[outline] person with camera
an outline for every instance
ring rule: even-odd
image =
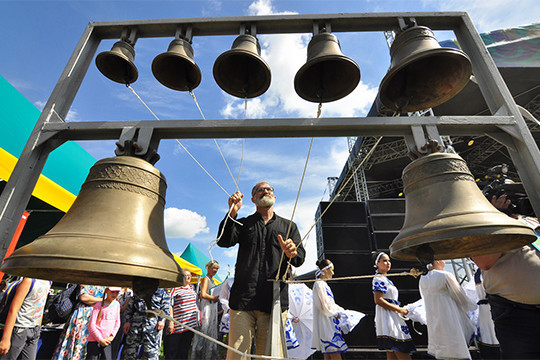
[[[537,338],[540,331],[540,251],[532,243],[507,252],[472,257],[472,259],[482,271],[486,293],[495,327],[495,331],[500,344],[501,352],[504,359],[540,359],[540,343]],[[512,205],[505,194],[498,197],[493,196],[492,204],[500,210],[506,210]],[[536,227],[535,232],[539,234],[540,229]]]

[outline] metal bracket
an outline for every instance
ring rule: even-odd
[[[411,133],[404,136],[409,152],[409,157],[413,160],[424,155],[437,151],[444,151],[444,143],[437,129],[436,125],[413,125],[410,127]]]
[[[158,161],[160,157],[157,153],[157,149],[159,145],[159,138],[153,136],[153,128],[124,127],[120,137],[116,144],[117,147],[114,153],[118,156],[133,156],[142,158],[152,164],[154,164]]]
[[[187,41],[191,44],[193,35],[192,26],[193,25],[189,24],[184,28],[183,26],[178,26],[176,30],[175,37],[175,39],[183,39]]]
[[[124,27],[122,31],[122,34],[120,39],[124,41],[133,46],[134,46],[138,38],[137,35],[137,28]]]

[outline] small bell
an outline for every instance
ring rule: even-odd
[[[152,71],[156,79],[165,86],[174,90],[183,91],[191,91],[197,87],[201,81],[201,73],[199,68],[193,59],[193,49],[191,45],[188,41],[179,38],[172,41],[168,47],[168,51],[157,56],[152,63]]]
[[[134,63],[135,51],[132,45],[125,41],[122,40],[115,43],[110,51],[102,52],[96,56],[96,66],[103,75],[113,81],[124,84],[132,84],[138,79],[138,71]]]

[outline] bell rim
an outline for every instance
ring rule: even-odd
[[[453,58],[467,60],[463,63],[470,69],[469,76],[465,78],[460,82],[456,83],[457,86],[443,98],[444,100],[439,104],[441,104],[449,100],[460,92],[468,83],[472,74],[472,65],[469,56],[464,52],[458,49],[443,47],[432,49],[423,52],[424,58],[439,54],[451,55]],[[382,104],[388,108],[395,111],[398,110],[395,104],[391,104],[391,100],[381,94],[385,94],[390,82],[391,78],[402,69],[418,59],[411,57],[388,71],[381,81],[378,93],[378,97]],[[401,110],[403,112],[412,112],[426,109],[419,109],[406,107]]]
[[[220,88],[227,93],[233,96],[240,98],[252,98],[260,96],[266,92],[269,88],[271,84],[271,73],[270,68],[266,61],[260,56],[255,56],[253,52],[248,51],[244,49],[231,49],[224,52],[218,56],[215,61],[213,67],[213,75],[214,79]],[[263,85],[258,91],[249,93],[249,95],[245,96],[239,92],[229,89],[227,89],[223,86],[224,84],[221,76],[219,76],[219,69],[221,66],[224,59],[232,55],[237,55],[239,54],[249,55],[253,59],[258,62],[261,68],[265,69],[266,77]]]
[[[320,102],[323,103],[331,102],[339,100],[351,94],[356,88],[360,82],[361,78],[361,74],[360,69],[357,63],[352,59],[346,56],[342,55],[336,55],[326,55],[318,57],[307,62],[299,69],[295,75],[294,82],[294,87],[297,94],[302,98],[307,101],[318,103]],[[355,69],[357,75],[353,81],[354,85],[347,90],[344,95],[330,97],[321,101],[319,98],[314,97],[307,94],[303,90],[299,90],[300,77],[304,75],[308,67],[310,67],[321,62],[327,60],[340,60],[341,62],[351,66],[351,68]]]
[[[112,81],[123,84],[131,84],[135,82],[138,78],[138,69],[130,59],[125,55],[110,51],[104,51],[97,55],[95,60],[96,66],[102,75],[103,75]],[[120,81],[115,78],[111,77],[103,72],[101,68],[101,59],[105,56],[113,56],[118,57],[126,61],[130,67],[132,71],[132,76],[130,77],[128,82],[124,81]]]
[[[171,89],[179,91],[191,91],[198,87],[202,80],[202,74],[199,67],[194,60],[188,57],[182,56],[173,52],[167,51],[156,56],[153,61],[151,66],[152,72],[155,78],[164,86]],[[191,66],[197,76],[194,85],[191,89],[187,88],[181,88],[173,86],[166,84],[156,75],[155,68],[155,63],[160,60],[166,57],[171,57],[171,56],[188,62]]]

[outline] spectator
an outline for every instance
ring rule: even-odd
[[[0,353],[1,359],[5,359],[14,360],[18,359],[25,360],[34,360],[36,357],[37,349],[40,333],[42,317],[47,296],[51,285],[51,281],[27,278],[23,278],[17,287],[15,294],[11,302],[10,307],[1,336],[0,345]]]
[[[113,360],[111,344],[120,327],[120,306],[117,300],[121,288],[117,287],[107,287],[102,300],[94,305],[91,319],[89,323],[89,335],[87,349],[87,360]]]
[[[496,337],[494,325],[491,315],[491,310],[487,299],[485,290],[482,279],[481,269],[478,268],[474,275],[476,292],[479,300],[478,303],[479,308],[478,313],[477,336],[478,345],[482,359],[501,359],[500,346]]]
[[[145,301],[136,295],[134,295],[126,310],[126,322],[123,329],[126,336],[124,359],[129,360],[134,360],[138,358],[139,348],[142,344],[142,356],[147,360],[158,360],[160,351],[162,330],[165,325],[165,319],[154,315],[146,315],[147,306]],[[170,295],[162,288],[160,288],[152,295],[150,308],[156,310],[160,310],[168,314],[170,311]]]
[[[174,288],[171,293],[171,307],[170,312],[175,321],[193,328],[199,327],[200,322],[200,312],[197,303],[197,296],[193,287],[190,283],[192,276],[190,270],[184,269],[184,283],[182,287]],[[168,321],[167,334],[164,338],[164,360],[187,360],[192,341],[194,334],[193,332],[178,324]]]
[[[260,181],[253,187],[251,200],[256,206],[256,212],[248,217],[233,221],[242,206],[243,193],[237,192],[228,199],[230,214],[220,223],[218,247],[231,247],[239,244],[234,283],[231,289],[229,302],[230,308],[230,322],[229,345],[244,353],[250,353],[252,344],[252,334],[255,334],[255,352],[259,355],[265,355],[270,322],[270,316],[273,300],[273,283],[268,280],[284,274],[287,267],[287,260],[290,259],[292,265],[298,267],[304,263],[305,251],[301,244],[301,238],[296,224],[275,214],[273,207],[276,198],[273,188],[265,181]],[[288,286],[284,283],[280,283],[280,304],[285,319],[288,306]],[[240,359],[239,355],[228,350],[227,359]],[[285,258],[281,261],[283,252]]]
[[[82,285],[80,291],[78,298],[78,302],[70,319],[65,325],[58,344],[52,359],[54,360],[75,359],[85,359],[87,352],[88,332],[89,334],[88,324],[92,314],[93,306],[102,300],[105,287],[99,286]]]
[[[133,294],[131,290],[126,287],[123,287],[117,299],[120,305],[120,328],[123,329],[125,322],[125,312]],[[125,337],[123,331],[124,330],[117,331],[117,333],[111,344],[112,358],[117,360],[120,349],[122,345],[125,341]]]
[[[411,359],[410,354],[416,351],[414,344],[411,337],[409,328],[401,316],[406,316],[408,312],[406,308],[402,307],[398,299],[398,290],[390,280],[386,276],[391,268],[391,262],[389,256],[383,252],[375,253],[375,263],[376,273],[382,276],[375,276],[372,281],[373,287],[374,301],[376,305],[375,314],[375,326],[378,345],[378,349],[387,351],[387,359]]]
[[[212,290],[215,286],[213,277],[217,272],[219,268],[219,263],[215,259],[206,264],[207,274],[201,281],[200,296],[201,326],[200,331],[216,340],[217,338],[218,326],[218,312],[217,301],[219,300],[219,296],[212,295]],[[193,342],[193,346],[191,358],[195,360],[203,359],[210,360],[216,359],[217,355],[217,344],[198,335],[195,335]]]

